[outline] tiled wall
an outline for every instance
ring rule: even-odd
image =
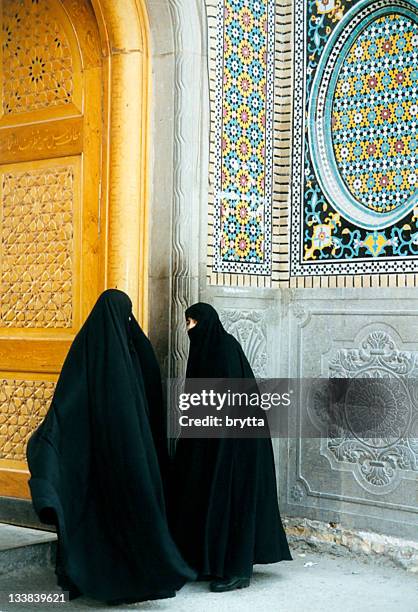
[[[418,243],[418,166],[416,154],[418,55],[418,11],[413,0],[329,0],[325,2],[310,0],[207,0],[210,45],[211,137],[208,268],[208,284],[255,287],[388,287],[416,286]]]

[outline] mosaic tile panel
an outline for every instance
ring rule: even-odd
[[[291,276],[306,275],[412,272],[418,271],[418,138],[418,6],[411,0],[346,0],[310,1],[295,0],[295,42],[294,144],[292,172],[291,247]]]
[[[274,0],[220,0],[218,22],[216,117],[216,140],[215,219],[214,240],[215,248],[214,271],[253,274],[271,274],[271,208],[273,89],[274,69]]]
[[[391,14],[377,19],[361,33],[349,51],[346,62],[338,76],[332,108],[332,138],[337,168],[350,192],[364,206],[376,212],[383,213],[400,208],[406,209],[416,190],[418,169],[417,162],[416,117],[418,112],[416,87],[418,80],[418,26],[411,20],[401,15]],[[370,71],[375,66],[374,74]]]

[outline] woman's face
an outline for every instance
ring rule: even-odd
[[[188,331],[195,327],[197,324],[197,320],[194,319],[190,317],[187,317],[186,320],[186,330]]]

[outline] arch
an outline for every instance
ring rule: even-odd
[[[103,241],[103,254],[105,286],[119,288],[127,292],[132,298],[134,312],[143,326],[147,327],[148,307],[147,258],[148,192],[149,100],[150,96],[149,27],[146,8],[142,0],[91,0],[98,24],[102,45],[104,69],[105,131],[103,151],[103,166],[101,192],[105,198],[104,207],[107,214],[107,240]]]
[[[170,352],[174,355],[170,370],[177,370],[175,363],[182,363],[186,355],[185,341],[178,329],[186,305],[197,298],[201,224],[200,205],[206,201],[207,187],[209,112],[207,61],[206,18],[204,4],[199,0],[91,0],[97,19],[107,66],[105,89],[108,103],[108,130],[105,180],[109,181],[107,206],[109,222],[108,252],[103,259],[107,262],[106,284],[126,290],[133,299],[134,308],[143,327],[148,328],[148,312],[152,312],[149,332],[160,356],[166,358]]]
[[[85,146],[95,154],[83,156],[83,170],[78,173],[90,190],[89,208],[85,206],[84,198],[78,197],[86,219],[79,237],[83,248],[82,267],[86,275],[80,283],[94,300],[99,279],[99,288],[118,287],[127,291],[132,298],[135,313],[146,329],[148,321],[148,277],[151,281],[150,304],[163,315],[152,319],[151,337],[161,357],[173,356],[166,364],[172,376],[182,371],[187,352],[186,337],[181,326],[185,306],[198,297],[200,209],[207,192],[208,105],[204,6],[197,0],[146,0],[54,0],[59,10],[66,12],[69,18],[69,32],[80,49],[80,73],[85,81],[85,94],[75,98],[77,117],[72,109],[65,121],[78,126],[82,116],[88,129],[80,130],[79,140],[70,139],[67,155],[82,154]],[[29,383],[34,390],[43,389],[42,407],[46,405],[70,340],[92,305],[78,289],[75,294],[81,309],[62,343],[53,335],[49,362],[44,351],[15,350],[19,366],[6,355],[7,371],[27,371],[22,384]],[[22,464],[15,479],[9,472],[7,485],[15,497],[21,495],[20,483],[28,479]],[[153,214],[148,220],[148,198]],[[153,69],[153,82],[151,87],[151,62]],[[151,107],[151,88],[155,93]],[[148,224],[151,238],[148,249]],[[98,112],[102,100],[102,112]]]
[[[164,365],[164,371],[172,377],[183,373],[188,350],[187,335],[184,331],[184,308],[199,298],[199,269],[206,256],[206,209],[208,186],[209,112],[207,40],[207,20],[204,1],[198,0],[166,0],[162,2],[147,1],[150,30],[150,47],[152,67],[152,89],[151,132],[152,136],[150,190],[150,259],[149,264],[150,292],[150,337]]]

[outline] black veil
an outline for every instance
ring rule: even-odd
[[[270,437],[259,438],[199,438],[192,439],[182,438],[178,441],[174,464],[174,478],[172,498],[172,527],[176,541],[187,562],[202,575],[222,577],[251,577],[253,563],[273,563],[283,560],[292,560],[278,507],[274,456]],[[186,374],[186,387],[188,378],[210,379],[217,378],[245,379],[258,390],[252,369],[239,342],[225,330],[215,309],[207,303],[197,303],[187,309],[185,315],[196,320],[198,325],[189,330],[190,348]]]
[[[34,506],[41,521],[57,525],[59,544],[57,571],[59,584],[100,600],[132,599],[136,601],[174,596],[176,590],[194,576],[181,557],[168,531],[159,461],[164,472],[167,460],[159,367],[151,346],[132,314],[132,305],[128,296],[119,290],[107,290],[101,295],[85,323],[75,338],[64,363],[50,408],[43,422],[28,441],[27,455],[31,478],[29,482]]]

